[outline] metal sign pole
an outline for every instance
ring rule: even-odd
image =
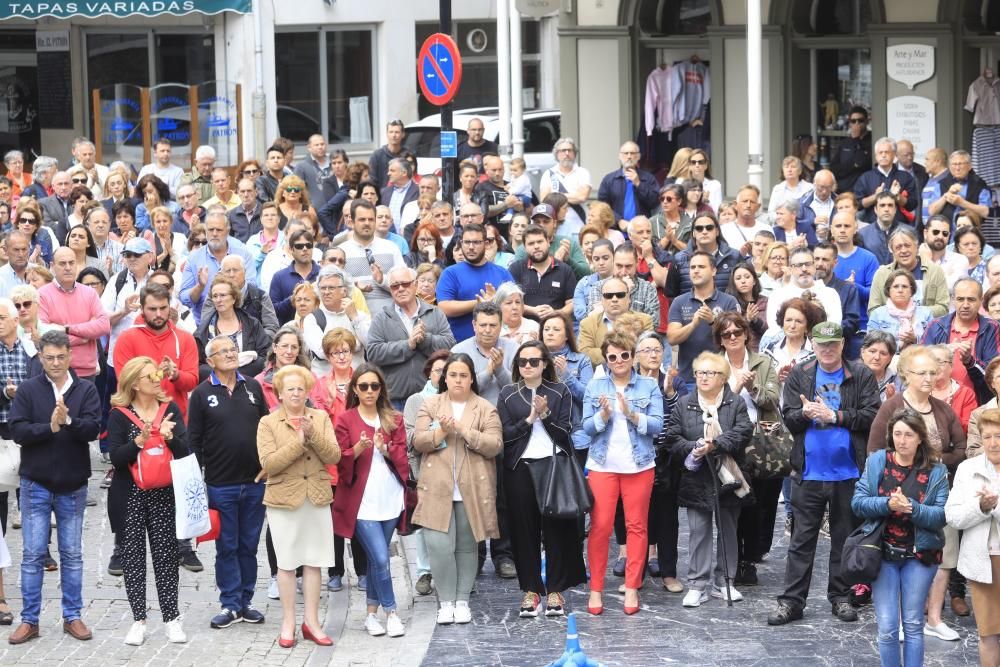
[[[441,183],[442,201],[451,202],[453,197],[456,174],[456,160],[450,157],[446,158],[442,156],[442,174]],[[451,0],[439,0],[439,32],[448,35],[452,34],[452,23]],[[453,105],[450,101],[440,107],[441,132],[453,130]]]

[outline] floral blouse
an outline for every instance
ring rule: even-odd
[[[915,537],[915,528],[910,515],[892,510],[886,520],[883,539],[886,544],[909,553],[914,553]],[[879,483],[878,492],[879,497],[889,497],[895,489],[901,486],[910,472],[910,468],[897,464],[895,460],[895,452],[889,451],[886,457],[886,463]],[[930,468],[924,468],[913,473],[917,483],[917,502],[922,503],[925,498],[930,475]],[[941,564],[942,558],[942,549],[917,551],[914,556],[925,565]]]

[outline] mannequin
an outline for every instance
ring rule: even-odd
[[[981,76],[969,86],[965,110],[973,113],[974,128],[972,139],[972,166],[976,173],[992,187],[1000,185],[1000,78],[996,77],[992,68],[985,68]]]

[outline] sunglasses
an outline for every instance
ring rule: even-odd
[[[666,196],[660,198],[661,203],[662,202],[674,202],[678,201],[678,199],[672,196]]]
[[[622,291],[620,292],[612,292],[602,293],[603,298],[610,299],[623,299],[627,296],[627,292]]]
[[[524,368],[529,366],[532,368],[536,368],[540,366],[542,362],[542,358],[538,357],[528,358],[521,357],[517,359],[517,364],[519,368]]]
[[[247,169],[242,172],[245,175],[257,175],[261,172],[257,169]]]
[[[382,386],[380,382],[361,382],[356,385],[357,389],[361,392],[370,392],[368,391],[378,392]]]
[[[74,178],[70,181],[75,184],[85,184],[87,183],[87,179],[85,178]]]
[[[689,163],[691,165],[703,165],[707,164],[707,161],[702,159],[697,159],[699,160],[690,160]]]
[[[390,290],[394,291],[400,289],[407,289],[413,285],[414,281],[404,281],[393,283],[389,285]]]
[[[346,266],[346,259],[341,257],[329,257],[326,261],[333,264],[340,266]]]
[[[39,222],[34,217],[30,217],[20,216],[17,221],[20,223],[27,223],[36,224]]]
[[[627,362],[633,357],[631,352],[626,351],[619,354],[612,353],[606,354],[606,360],[610,363],[615,363],[619,361]]]
[[[945,230],[935,229],[933,230],[929,230],[929,234],[936,236],[940,236],[949,237],[950,235],[950,230]]]
[[[693,230],[697,232],[704,232],[711,231],[715,229],[715,225],[693,225]]]
[[[725,331],[721,333],[721,338],[726,339],[735,339],[745,334],[742,329],[731,330]]]
[[[193,247],[203,246],[207,244],[207,240],[203,239],[196,239],[191,242]]]
[[[14,302],[13,306],[14,305],[16,309],[20,310],[24,309],[25,310],[31,308],[33,304],[33,301],[26,301],[24,302]]]
[[[866,119],[861,117],[855,117],[849,119],[849,123],[853,125],[862,124],[866,122]]]
[[[497,240],[496,237],[491,236],[486,238],[486,242],[487,244],[491,244],[496,243]]]
[[[298,193],[302,192],[302,188],[298,187],[287,187],[286,186],[285,191],[289,193]]]
[[[314,245],[313,243],[303,242],[305,243],[296,243],[291,246],[296,250],[313,249]]]
[[[129,252],[122,252],[122,257],[125,259],[132,259],[140,257],[141,255],[137,253]]]

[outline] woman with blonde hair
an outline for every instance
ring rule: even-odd
[[[307,219],[309,228],[314,232],[318,224],[318,219],[315,211],[311,206],[307,189],[303,180],[294,174],[283,177],[276,190],[275,201],[278,206],[280,222],[280,228],[284,229],[289,220],[302,219]]]
[[[616,248],[626,240],[623,235],[615,226],[615,217],[611,206],[604,202],[598,201],[588,204],[588,211],[586,220],[586,224],[595,226],[601,231],[602,237],[611,241]]]
[[[442,267],[435,263],[422,263],[416,267],[417,275],[417,297],[431,305],[436,305],[436,286],[442,272]]]
[[[128,187],[129,189],[129,176],[123,169],[111,169],[105,179],[103,191],[104,198],[100,201],[110,215],[112,206],[119,201],[129,198]]]
[[[782,180],[773,187],[770,195],[767,212],[773,222],[776,218],[777,208],[786,202],[793,201],[797,202],[813,190],[812,184],[803,178],[803,165],[801,159],[790,154],[782,160]]]
[[[305,282],[297,284],[293,291],[291,297],[295,310],[295,315],[292,320],[287,323],[297,327],[300,331],[303,329],[305,317],[312,313],[319,307],[320,300],[312,283]]]
[[[146,594],[146,540],[148,535],[159,604],[166,627],[168,642],[180,643],[188,641],[181,624],[178,604],[178,573],[180,561],[175,524],[175,500],[172,485],[144,490],[136,484],[131,466],[153,453],[141,454],[146,447],[158,447],[158,433],[176,460],[189,453],[184,419],[177,404],[168,399],[161,386],[163,373],[151,357],[141,356],[128,360],[118,378],[118,391],[110,399],[113,407],[108,420],[108,447],[110,459],[116,470],[108,494],[108,510],[113,532],[121,534],[120,550],[126,590],[134,620],[125,638],[125,644],[141,645],[145,639],[147,607]]]
[[[334,536],[330,521],[330,506],[332,502],[331,477],[325,466],[338,463],[341,455],[329,417],[325,412],[306,406],[306,399],[315,381],[309,369],[293,364],[280,369],[273,377],[280,407],[258,423],[257,445],[262,469],[268,476],[264,500],[268,525],[274,536],[274,544],[278,567],[278,585],[283,615],[278,643],[281,648],[292,648],[296,640],[296,568],[303,567],[302,588],[304,603],[302,630],[303,637],[321,646],[330,646],[333,642],[323,631],[319,620],[320,568],[333,566]]]
[[[163,206],[157,206],[149,211],[149,216],[152,223],[153,241],[155,259],[150,270],[164,270],[170,272],[174,271],[181,258],[187,254],[187,238],[181,233],[172,231],[174,217],[168,208]]]
[[[789,250],[787,244],[778,241],[770,243],[764,251],[761,260],[761,271],[759,275],[762,296],[769,297],[772,292],[784,286],[790,274],[789,261]]]
[[[47,268],[41,265],[29,265],[26,271],[25,276],[27,283],[39,290],[46,285],[53,282],[55,276]]]
[[[664,184],[678,183],[689,178],[689,161],[692,151],[690,147],[681,147],[676,152],[673,157],[669,171],[665,180]]]

